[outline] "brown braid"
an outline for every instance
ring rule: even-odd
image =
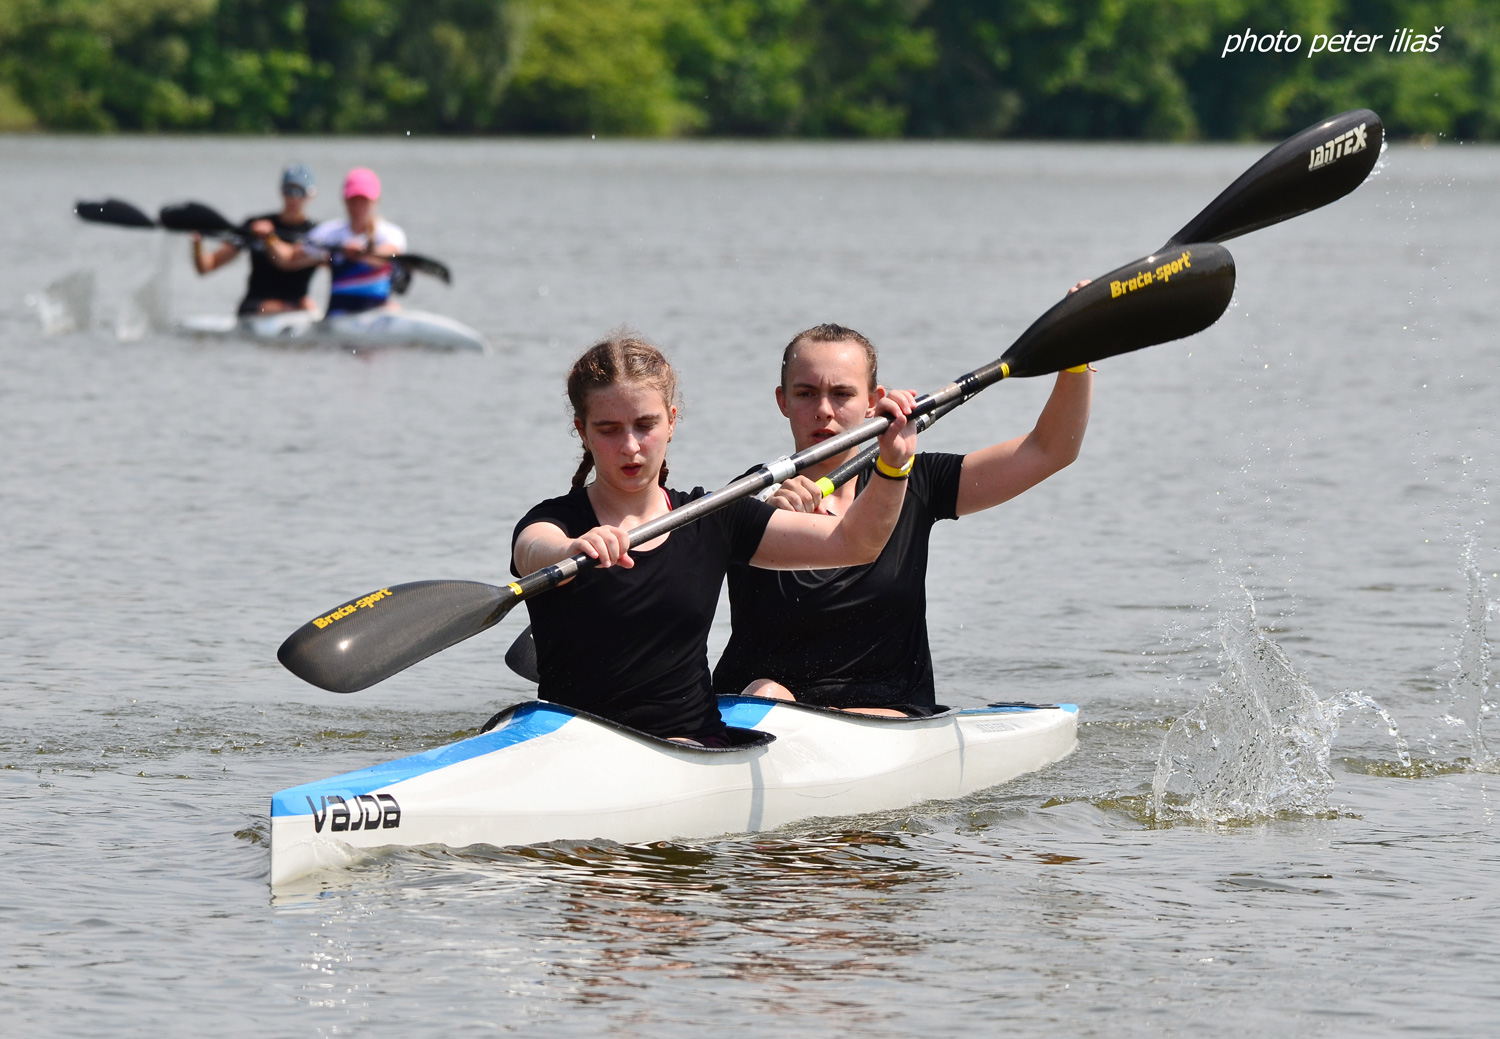
[[[575,362],[567,377],[567,393],[575,419],[580,423],[586,423],[588,395],[595,391],[626,381],[646,383],[659,391],[669,411],[676,404],[677,388],[675,372],[657,348],[640,336],[625,329],[619,329],[589,349]],[[572,488],[582,487],[595,464],[591,453],[586,446],[572,481]],[[669,469],[664,460],[659,473],[659,484],[665,485]]]

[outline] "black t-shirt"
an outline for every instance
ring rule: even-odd
[[[904,704],[930,708],[935,704],[935,688],[926,624],[925,582],[931,526],[940,519],[955,519],[963,455],[921,452],[916,458],[898,522],[880,557],[869,565],[806,571],[771,571],[736,565],[729,569],[732,636],[712,675],[717,694],[738,694],[751,680],[766,678],[782,683],[802,701],[830,707],[877,707]],[[862,492],[870,477],[862,475],[858,489]]]
[[[269,299],[298,303],[308,294],[308,286],[316,268],[312,267],[291,271],[281,269],[273,263],[260,243],[252,241],[249,249],[251,270],[245,298],[245,303]],[[308,219],[297,223],[285,223],[278,212],[248,218],[242,226],[247,235],[251,224],[258,220],[269,220],[274,224],[276,236],[284,240],[291,241],[305,236],[315,225]]]
[[[707,638],[726,570],[733,563],[746,563],[755,554],[774,507],[747,497],[671,532],[664,543],[649,551],[632,550],[633,568],[588,569],[569,583],[527,601],[536,648],[540,698],[594,713],[657,736],[717,736],[726,732],[713,695],[707,656]],[[534,506],[515,526],[512,542],[526,526],[539,521],[551,522],[575,538],[600,524],[584,487]],[[673,509],[704,495],[701,486],[690,493],[667,490]]]

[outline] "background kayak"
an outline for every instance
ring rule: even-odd
[[[451,318],[436,314],[403,308],[395,311],[382,309],[321,319],[306,311],[244,317],[213,315],[186,318],[176,324],[177,331],[194,336],[236,338],[258,341],[294,341],[302,345],[325,345],[354,350],[402,346],[413,346],[439,350],[468,350],[488,352],[488,343],[479,332]]]

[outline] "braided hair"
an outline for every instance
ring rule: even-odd
[[[619,329],[586,351],[572,366],[567,379],[567,393],[575,420],[580,423],[586,423],[588,397],[594,391],[623,382],[641,382],[656,388],[669,409],[676,404],[677,390],[676,375],[668,361],[654,345],[627,329]],[[590,451],[585,445],[582,458],[572,480],[572,488],[582,487],[595,463]],[[668,475],[668,466],[663,462],[659,474],[659,483],[664,486]]]

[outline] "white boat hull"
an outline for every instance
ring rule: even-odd
[[[457,848],[480,844],[504,847],[567,839],[607,839],[630,843],[766,830],[801,820],[897,809],[925,801],[956,798],[1006,781],[1065,757],[1076,746],[1076,706],[1006,706],[955,711],[924,719],[881,719],[745,697],[722,697],[719,704],[728,725],[773,734],[775,742],[727,750],[699,749],[644,736],[543,701],[519,705],[490,732],[408,758],[281,791],[273,796],[271,815],[271,884],[282,885],[316,870],[344,866],[379,848],[439,845]]]
[[[355,350],[402,346],[414,346],[443,350],[489,351],[488,343],[478,331],[451,318],[418,310],[388,310],[381,308],[356,314],[344,314],[325,319],[310,311],[294,311],[275,314],[243,316],[211,315],[183,319],[177,325],[178,332],[199,337],[248,339],[253,341],[284,342],[312,346],[329,346]]]

